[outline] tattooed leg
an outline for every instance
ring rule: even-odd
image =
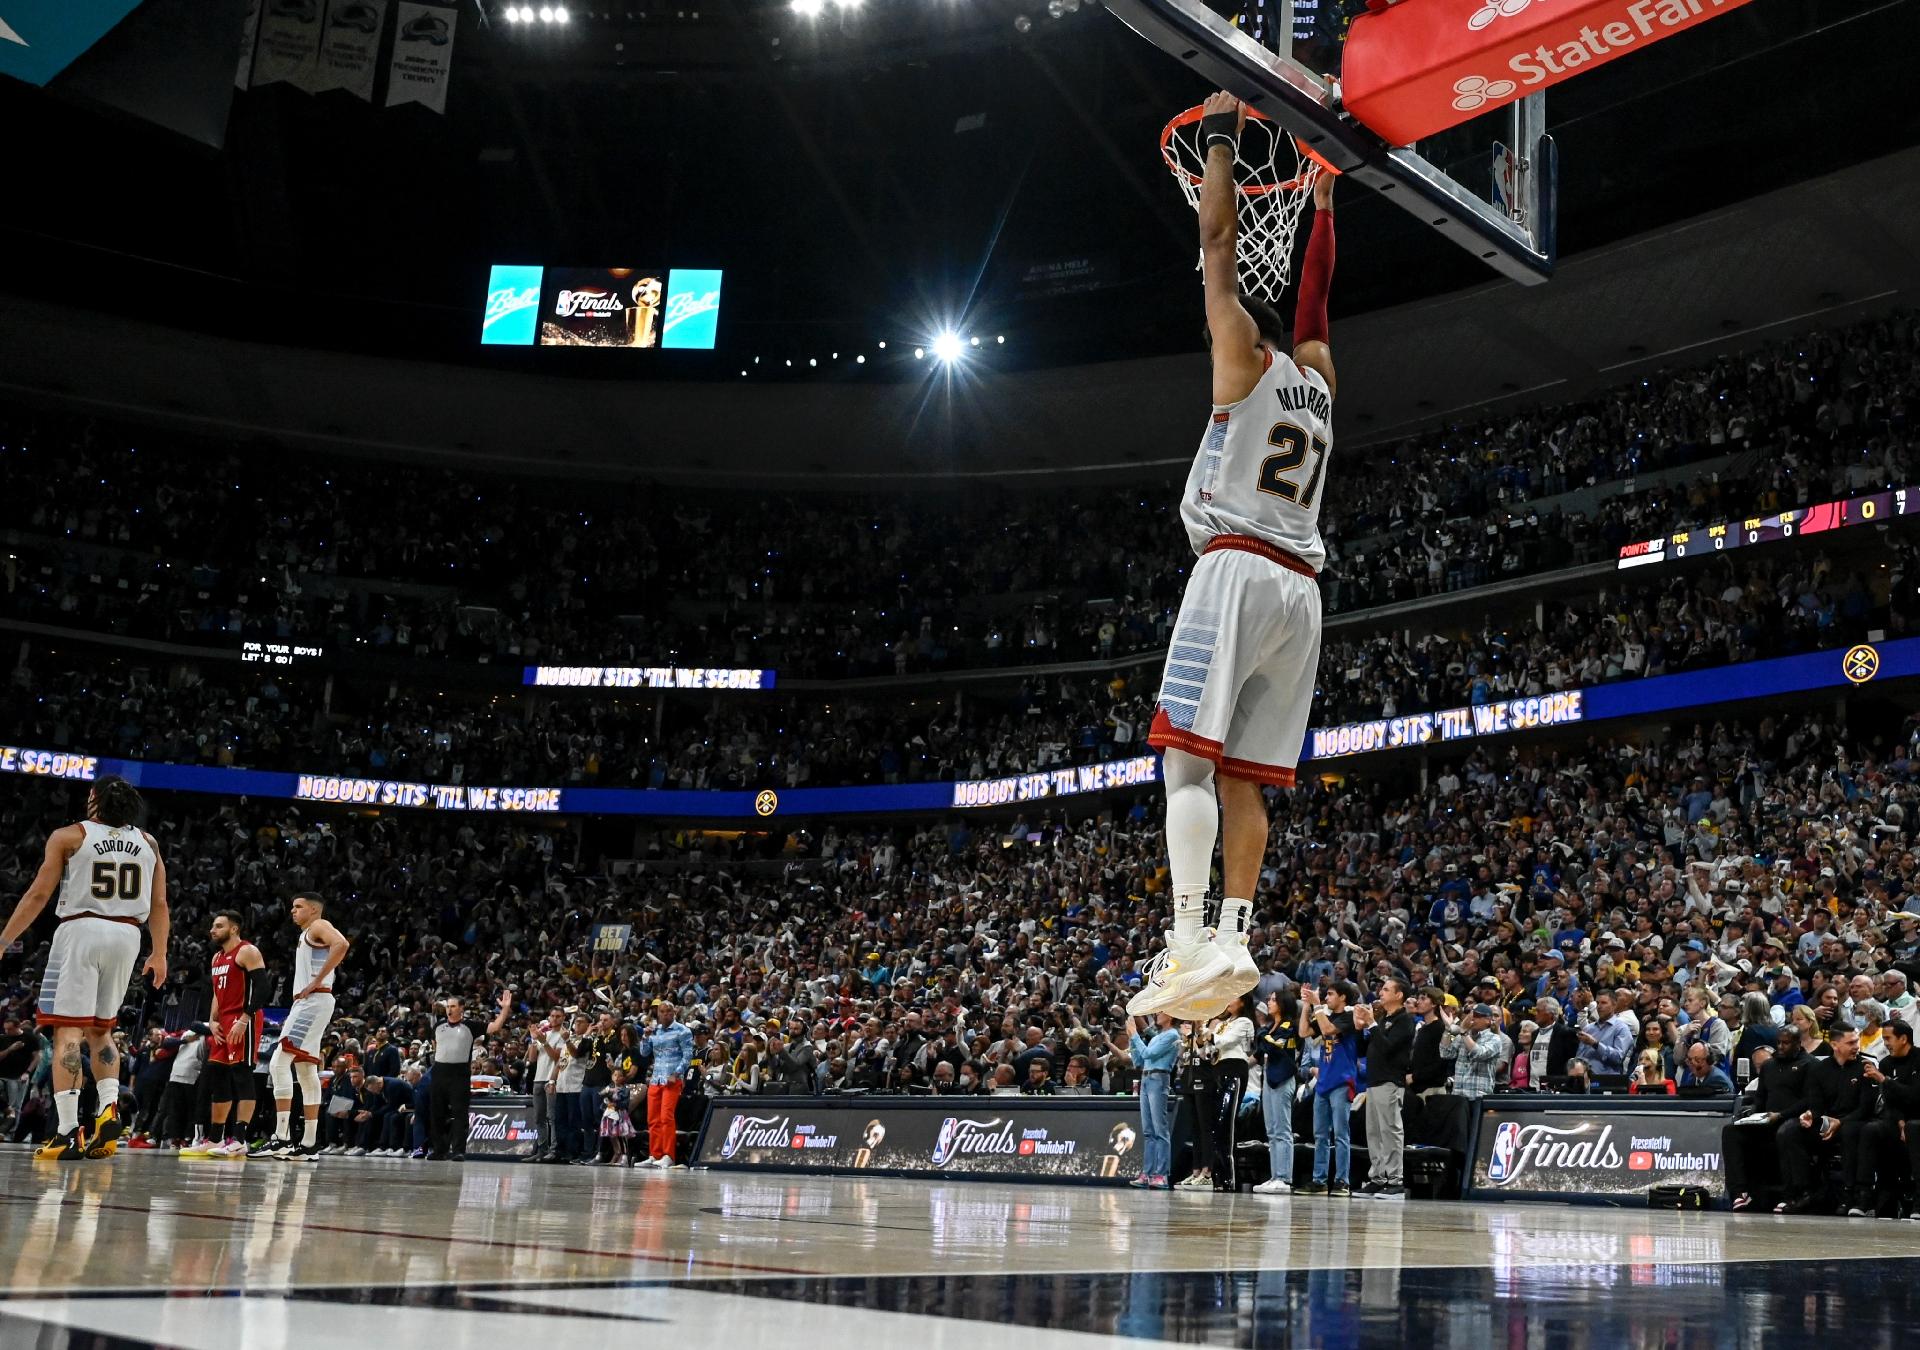
[[[50,1072],[54,1091],[78,1090],[82,1085],[82,1060],[80,1047],[81,1035],[79,1027],[57,1027],[54,1032],[55,1061]]]

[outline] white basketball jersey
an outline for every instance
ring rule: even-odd
[[[327,960],[328,948],[324,945],[316,947],[309,939],[307,933],[303,931],[296,945],[292,991],[297,993],[312,984]]]
[[[148,918],[158,861],[146,836],[134,826],[111,827],[92,821],[81,822],[86,839],[67,862],[55,911],[61,918],[86,914],[144,922]]]
[[[1318,527],[1332,437],[1330,396],[1322,375],[1285,357],[1268,354],[1269,365],[1254,389],[1237,404],[1216,405],[1189,477],[1181,514],[1196,555],[1218,535],[1247,535],[1278,545],[1317,571],[1324,565],[1325,549]]]

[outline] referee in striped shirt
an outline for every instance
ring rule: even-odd
[[[496,1018],[484,1026],[477,1016],[467,1017],[463,1001],[458,996],[446,1000],[444,1021],[435,1027],[432,1079],[429,1096],[430,1118],[430,1159],[464,1161],[469,1125],[472,1061],[476,1042],[481,1036],[498,1034],[512,1009],[512,990],[501,993]]]

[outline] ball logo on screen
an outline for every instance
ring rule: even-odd
[[[1013,1123],[1011,1119],[976,1120],[948,1117],[942,1121],[930,1157],[934,1167],[943,1166],[949,1162],[964,1157],[982,1154],[1017,1154],[1019,1145],[1013,1136]]]
[[[743,1149],[791,1147],[793,1133],[789,1118],[785,1116],[752,1116],[736,1115],[730,1122],[720,1155],[722,1160],[730,1160]]]
[[[1524,1125],[1509,1121],[1497,1126],[1487,1170],[1488,1182],[1497,1185],[1516,1185],[1530,1170],[1548,1168],[1618,1171],[1625,1161],[1612,1141],[1612,1125],[1595,1127],[1591,1124],[1562,1128],[1545,1125]]]
[[[575,290],[563,289],[556,294],[554,316],[563,318],[578,315],[610,314],[623,313],[626,307],[618,293],[606,290],[590,289]]]

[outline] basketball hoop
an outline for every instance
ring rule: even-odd
[[[1276,304],[1288,282],[1296,231],[1319,174],[1334,171],[1269,118],[1249,108],[1235,164],[1238,228],[1236,237],[1237,271],[1241,286],[1249,293]],[[1162,157],[1189,205],[1197,211],[1206,157],[1199,143],[1202,106],[1192,107],[1172,118],[1160,135]]]

